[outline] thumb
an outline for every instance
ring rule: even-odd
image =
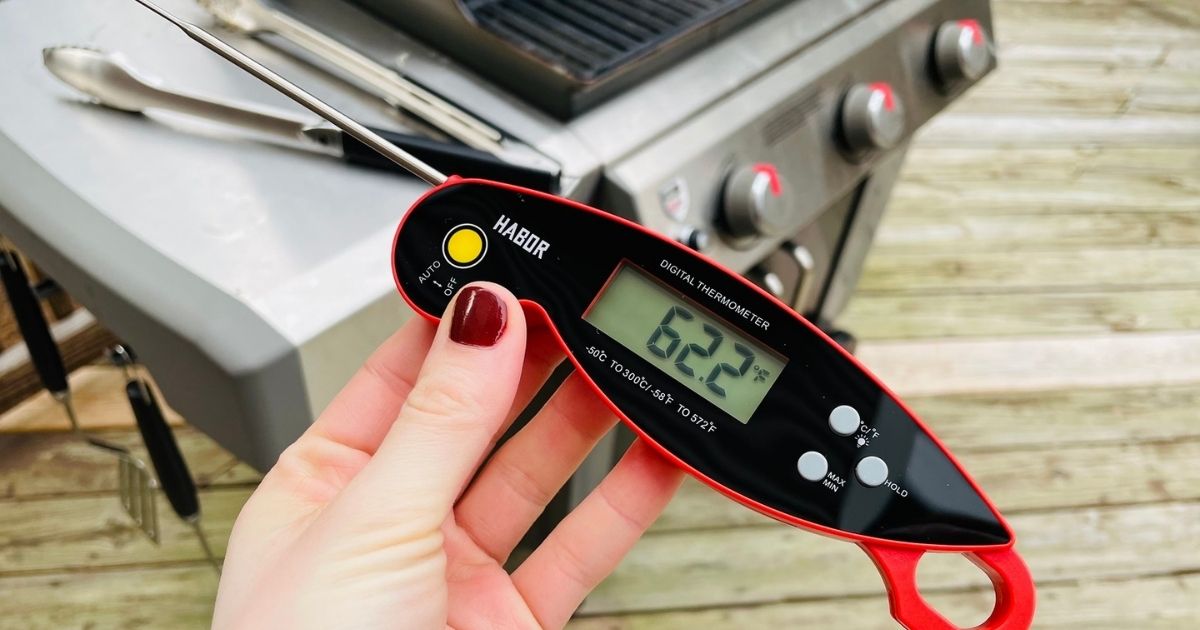
[[[504,423],[518,387],[524,356],[526,329],[522,307],[510,292],[496,284],[478,283],[463,288],[448,307],[415,384],[397,418],[375,455],[329,508],[351,519],[359,527],[377,525],[395,527],[399,522],[428,531],[439,527],[451,510],[455,501],[478,467]]]

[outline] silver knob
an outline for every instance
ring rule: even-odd
[[[726,182],[723,203],[724,220],[729,232],[736,237],[767,236],[781,235],[791,230],[793,222],[785,196],[787,186],[775,167],[769,164],[755,164],[740,168]]]
[[[964,82],[973,82],[985,75],[993,62],[993,54],[985,31],[978,21],[971,19],[942,23],[935,36],[933,54],[934,69],[943,87],[950,88]]]
[[[708,247],[710,240],[708,231],[701,228],[697,228],[692,226],[686,226],[679,231],[677,241],[689,248],[699,252],[705,251]]]
[[[841,118],[843,137],[848,149],[855,154],[891,149],[898,144],[906,132],[905,110],[901,100],[889,83],[856,84],[848,91],[842,107]]]
[[[783,300],[787,289],[783,280],[779,275],[774,272],[766,270],[760,267],[755,267],[746,275],[750,280],[777,298]]]

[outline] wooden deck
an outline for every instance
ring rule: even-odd
[[[1200,3],[1193,0],[996,0],[1003,69],[920,135],[858,293],[842,323],[862,337],[861,355],[927,419],[1011,520],[1039,586],[1038,628],[1200,628]],[[208,623],[216,581],[189,532],[164,514],[164,543],[155,548],[128,526],[112,496],[116,479],[109,461],[63,435],[65,421],[44,397],[32,399],[0,419],[0,628],[202,628]],[[775,524],[690,482],[653,530],[585,605],[573,627],[579,630],[697,628],[892,628],[880,580],[866,557],[854,547]],[[194,430],[181,426],[179,440],[200,481],[208,531],[218,551],[258,476]],[[964,626],[984,618],[993,598],[981,573],[955,556],[927,557],[919,578],[929,598]],[[87,421],[116,441],[137,442],[112,369],[88,366],[72,377]]]

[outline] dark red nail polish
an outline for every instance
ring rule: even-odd
[[[462,290],[455,303],[449,335],[452,341],[461,344],[482,347],[490,347],[496,344],[503,334],[507,321],[506,304],[499,296],[481,287],[472,286]]]

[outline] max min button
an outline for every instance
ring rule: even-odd
[[[797,460],[797,469],[801,476],[806,480],[816,482],[824,479],[828,471],[828,465],[826,457],[821,453],[814,451],[807,451]]]

